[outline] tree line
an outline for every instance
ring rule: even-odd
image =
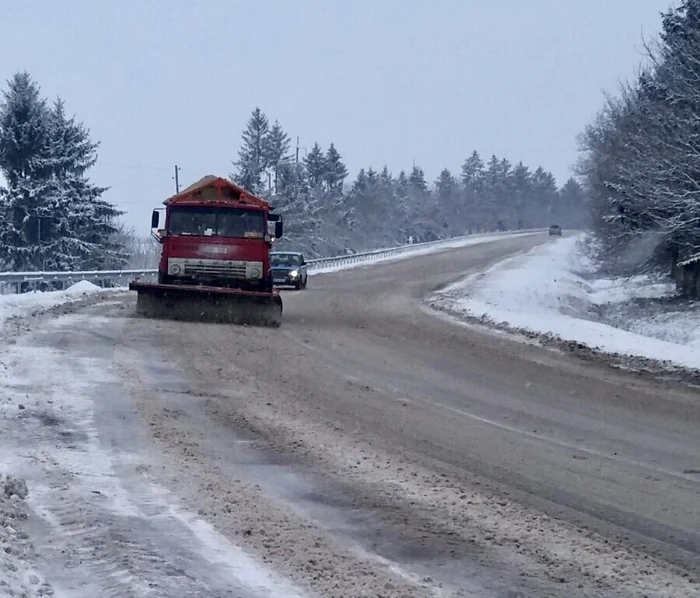
[[[607,97],[603,107],[581,136],[581,159],[578,166],[589,200],[592,227],[596,237],[597,254],[604,267],[612,272],[626,275],[643,272],[672,270],[677,262],[700,252],[700,84],[700,0],[684,0],[680,5],[662,14],[662,33],[656,41],[645,44],[646,60],[635,79],[622,85],[617,95]]]
[[[243,132],[231,180],[268,199],[285,218],[288,232],[280,247],[303,250],[313,256],[336,252],[369,250],[382,246],[404,243],[411,239],[416,242],[427,241],[475,232],[543,227],[555,223],[569,228],[585,226],[586,220],[586,204],[582,186],[572,177],[560,189],[553,175],[540,166],[533,170],[521,162],[513,165],[508,159],[492,156],[485,162],[476,150],[465,161],[457,175],[445,168],[431,185],[422,168],[416,166],[395,176],[386,168],[363,167],[352,181],[346,182],[349,173],[334,142],[324,149],[316,142],[302,158],[292,146],[291,140],[278,121],[272,123],[259,107],[254,109]]]
[[[371,166],[361,169],[352,180],[340,153],[333,142],[323,149],[317,142],[301,157],[279,122],[270,123],[266,115],[257,107],[246,124],[231,179],[267,199],[285,216],[287,234],[281,247],[302,249],[312,256],[369,250],[385,246],[438,239],[474,232],[539,227],[555,223],[568,227],[579,227],[585,221],[583,188],[572,178],[559,189],[553,175],[541,167],[531,170],[525,165],[494,156],[485,161],[475,150],[465,160],[458,174],[444,169],[432,184],[418,165],[394,175],[385,167],[377,169]],[[97,159],[98,143],[92,141],[89,130],[73,116],[68,117],[63,99],[48,102],[27,72],[18,72],[8,81],[0,102],[0,168],[5,184],[0,187],[0,270],[84,270],[120,268],[128,264],[140,267],[151,266],[157,251],[140,241],[119,221],[123,213],[102,197],[107,188],[93,184],[87,175]]]

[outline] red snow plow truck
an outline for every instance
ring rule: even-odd
[[[154,210],[151,223],[152,234],[162,247],[157,284],[138,281],[130,282],[129,289],[137,291],[137,313],[148,317],[270,326],[280,326],[282,314],[282,301],[278,292],[274,290],[270,264],[271,243],[282,236],[283,224],[279,215],[273,214],[269,204],[226,179],[209,175],[164,202],[164,222],[160,222],[163,208]]]

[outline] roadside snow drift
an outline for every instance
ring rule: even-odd
[[[2,328],[6,320],[10,318],[26,316],[81,299],[91,294],[108,291],[114,291],[114,289],[103,289],[87,281],[81,281],[62,291],[34,292],[20,294],[0,295],[0,328]]]
[[[483,274],[473,275],[443,290],[432,298],[431,304],[452,314],[480,318],[512,328],[553,335],[562,339],[580,342],[590,347],[607,352],[648,358],[700,370],[700,303],[693,303],[676,298],[673,284],[656,282],[644,276],[622,279],[600,279],[594,277],[594,266],[584,255],[582,245],[583,235],[559,239],[499,263]]]

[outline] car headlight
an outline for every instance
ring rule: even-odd
[[[298,273],[298,270],[292,270],[290,273],[290,277],[294,278],[297,277]]]

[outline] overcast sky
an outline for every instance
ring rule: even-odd
[[[334,141],[353,177],[361,167],[387,165],[396,175],[415,161],[432,181],[445,166],[456,172],[472,149],[551,170],[562,184],[576,158],[576,136],[601,106],[603,90],[614,90],[619,80],[633,76],[642,58],[642,38],[656,36],[660,29],[660,12],[677,3],[670,0],[287,0],[123,0],[99,3],[89,0],[0,0],[0,78],[3,86],[15,71],[27,69],[48,97],[63,96],[67,110],[90,128],[94,140],[101,142],[99,162],[90,173],[94,182],[112,187],[105,197],[127,212],[125,221],[147,235],[151,210],[174,192],[173,167],[179,164],[183,186],[207,174],[229,175],[242,130],[254,107],[259,106],[273,122],[277,118],[292,138],[299,136],[302,153],[317,140],[324,147]]]

